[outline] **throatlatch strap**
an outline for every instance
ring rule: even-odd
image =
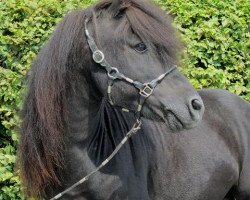
[[[109,79],[108,82],[108,87],[107,92],[108,100],[111,105],[114,105],[114,102],[113,102],[111,94],[112,88],[114,81],[113,79]]]

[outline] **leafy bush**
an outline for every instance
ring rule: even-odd
[[[175,25],[182,35],[183,40],[186,45],[185,51],[186,55],[183,61],[182,71],[189,77],[196,88],[208,87],[221,88],[227,89],[241,96],[247,100],[250,100],[250,61],[249,57],[250,37],[249,25],[250,23],[250,4],[248,0],[212,0],[196,1],[174,0],[155,0],[165,10],[175,17]],[[58,21],[71,9],[85,7],[96,0],[70,0],[66,1],[52,0],[8,0],[0,2],[0,110],[0,194],[0,199],[8,200],[11,199],[23,199],[20,193],[20,186],[18,175],[13,172],[14,165],[16,157],[16,146],[18,139],[18,128],[19,120],[17,115],[21,102],[22,91],[24,87],[24,80],[30,64],[42,45],[48,38]]]
[[[70,0],[66,1],[48,0],[10,0],[6,1],[0,1],[0,85],[0,121],[1,119],[0,129],[0,199],[7,200],[11,199],[15,200],[23,198],[20,193],[20,183],[17,175],[13,173],[16,156],[16,146],[18,138],[17,129],[19,120],[17,116],[18,110],[20,106],[22,93],[22,88],[24,88],[23,80],[28,70],[32,60],[35,56],[44,42],[46,41],[53,30],[55,25],[68,11],[78,7],[84,7],[92,2],[89,0]]]
[[[206,87],[227,89],[232,92],[250,101],[250,26],[250,1],[246,0],[227,0],[223,1],[219,0],[188,1],[184,0],[157,0],[158,3],[174,17],[175,25],[180,32],[186,46],[185,50],[186,56],[183,61],[183,66],[182,70],[189,78],[196,88],[202,88]]]

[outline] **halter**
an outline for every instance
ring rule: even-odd
[[[108,78],[108,82],[107,95],[109,103],[113,106],[121,108],[123,111],[127,112],[131,111],[129,109],[116,105],[115,104],[112,99],[111,94],[112,87],[115,80],[121,80],[126,82],[132,85],[137,89],[139,90],[139,101],[136,112],[136,119],[140,121],[140,115],[142,108],[143,105],[145,101],[153,92],[156,86],[169,74],[174,70],[176,69],[176,66],[172,66],[169,70],[159,76],[155,79],[154,79],[150,82],[142,83],[138,81],[135,81],[121,73],[117,68],[111,66],[106,60],[104,54],[101,50],[99,50],[94,40],[90,34],[87,28],[87,24],[89,21],[89,19],[85,19],[85,33],[87,37],[87,41],[90,48],[92,52],[92,56],[93,60],[106,70]]]
[[[92,57],[94,62],[98,64],[106,70],[108,78],[107,96],[108,100],[111,105],[120,109],[125,112],[130,112],[131,110],[124,108],[120,106],[116,105],[112,99],[111,93],[113,84],[117,80],[121,80],[126,82],[132,85],[139,90],[139,99],[137,108],[135,112],[136,121],[130,130],[125,136],[108,158],[103,161],[96,169],[91,172],[74,184],[62,192],[58,194],[49,200],[54,200],[58,199],[68,192],[84,182],[86,182],[89,178],[91,176],[97,172],[107,164],[118,152],[121,148],[132,135],[136,134],[141,127],[141,121],[140,119],[141,115],[141,111],[144,103],[149,96],[151,96],[156,86],[161,83],[162,80],[169,74],[176,69],[175,65],[173,66],[167,71],[151,81],[150,82],[142,83],[138,81],[135,81],[132,79],[119,72],[117,68],[111,66],[106,60],[103,51],[99,50],[93,38],[89,33],[87,26],[89,19],[85,19],[85,32],[87,39],[88,44],[92,52]]]

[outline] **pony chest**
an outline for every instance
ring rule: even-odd
[[[224,198],[231,187],[236,182],[239,171],[237,161],[232,157],[230,152],[220,143],[224,142],[216,140],[212,137],[204,135],[199,131],[195,132],[193,130],[191,138],[188,132],[182,133],[184,136],[176,136],[172,142],[172,144],[170,143],[171,139],[169,137],[164,149],[158,150],[154,157],[155,158],[150,168],[151,182],[150,182],[152,190],[155,195],[153,199],[183,199],[187,200],[200,199],[211,199],[220,200]]]

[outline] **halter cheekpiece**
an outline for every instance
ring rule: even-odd
[[[99,166],[90,173],[68,188],[62,192],[58,194],[49,200],[54,200],[58,199],[68,192],[89,179],[89,177],[96,173],[108,163],[117,153],[126,142],[132,135],[136,134],[141,127],[141,119],[140,121],[142,107],[147,98],[152,95],[156,86],[169,74],[176,69],[175,65],[173,66],[167,71],[151,81],[151,82],[142,83],[138,81],[135,81],[132,79],[119,72],[118,68],[113,67],[106,61],[104,53],[98,48],[93,38],[88,31],[87,26],[89,19],[85,19],[85,32],[87,39],[88,44],[92,53],[92,57],[94,62],[98,64],[106,70],[108,78],[107,97],[110,104],[115,107],[120,109],[125,112],[129,112],[132,111],[128,109],[114,104],[116,103],[112,99],[111,93],[113,84],[114,84],[115,80],[121,80],[126,82],[132,85],[139,90],[139,96],[138,105],[135,114],[136,120],[134,124],[130,130],[125,136],[108,158],[103,161]]]

